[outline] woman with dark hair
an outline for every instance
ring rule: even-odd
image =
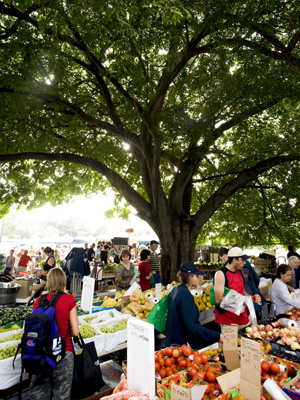
[[[46,257],[46,264],[49,264],[52,268],[56,266],[56,261],[54,253],[54,251],[51,247],[47,246],[44,250],[44,253]]]
[[[270,294],[271,301],[275,306],[275,313],[276,315],[284,313],[294,307],[300,308],[300,301],[295,300],[292,298],[287,286],[291,279],[292,275],[294,272],[290,266],[285,264],[281,264],[277,269],[276,273],[277,277],[271,287]]]
[[[9,254],[7,258],[6,257],[5,266],[4,274],[11,275],[14,267],[15,261],[14,253],[15,251],[16,250],[12,249]]]
[[[35,280],[33,284],[33,290],[36,291],[40,291],[41,294],[41,289],[45,288],[46,284],[47,275],[50,270],[52,267],[48,264],[45,263],[41,272]]]
[[[131,256],[129,250],[125,249],[123,249],[119,257],[120,259],[120,264],[116,267],[115,278],[116,290],[118,291],[122,291],[123,289],[128,290],[132,283],[133,283],[134,273],[134,267],[132,263],[130,262]]]
[[[141,251],[140,256],[140,261],[141,261],[138,265],[139,273],[140,271],[139,279],[140,279],[139,283],[142,291],[147,291],[145,290],[151,289],[150,279],[151,277],[151,273],[149,263],[150,255],[150,251],[146,249],[145,249]]]
[[[197,349],[204,348],[210,343],[223,342],[223,335],[217,332],[205,328],[201,326],[199,319],[200,314],[190,290],[193,286],[198,286],[199,282],[199,275],[203,274],[193,263],[187,262],[181,265],[177,276],[181,284],[177,286],[171,291],[169,299],[169,304],[167,320],[166,345],[167,346],[174,344],[181,346],[188,343],[192,348]]]

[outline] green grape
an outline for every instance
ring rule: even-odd
[[[15,356],[18,345],[16,345],[11,347],[7,346],[3,349],[0,349],[0,360],[2,360]]]
[[[18,340],[22,338],[22,333],[16,333],[18,334],[14,334],[8,337],[1,339],[0,338],[0,343],[1,343],[14,340]]]
[[[87,317],[83,319],[88,323],[89,323],[93,320],[97,318],[97,316],[93,316],[95,317]],[[103,321],[98,321],[101,322]]]
[[[91,325],[87,324],[84,324],[80,326],[80,333],[83,339],[89,338],[95,336],[96,336],[95,330],[94,329]]]
[[[102,327],[101,330],[104,333],[112,333],[123,330],[127,329],[127,320],[123,320],[117,323],[111,328],[110,328],[106,326]]]

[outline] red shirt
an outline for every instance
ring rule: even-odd
[[[138,268],[140,273],[139,278],[140,278],[140,282],[139,283],[141,287],[141,290],[144,291],[150,289],[151,289],[151,287],[150,280],[147,280],[146,277],[150,275],[150,267],[148,262],[144,261],[143,261],[138,264]]]
[[[245,309],[239,316],[229,311],[224,312],[226,313],[220,314],[215,307],[215,322],[219,324],[229,325],[233,324],[242,325],[248,324],[249,320],[247,312],[246,306]],[[242,295],[244,295],[244,283],[243,278],[239,271],[232,272],[228,268],[227,274],[228,284],[228,288],[236,291]]]
[[[76,301],[74,295],[64,294],[58,300],[55,307],[56,313],[56,319],[59,332],[62,338],[65,340],[68,332],[70,319],[70,312],[76,305]],[[66,344],[66,351],[73,351],[73,348],[70,336],[68,333]],[[39,304],[40,298],[37,298],[33,305],[33,309],[37,308]],[[53,294],[48,294],[47,297],[48,300],[51,301]]]
[[[33,261],[31,257],[27,255],[25,255],[23,254],[20,258],[18,265],[18,266],[27,267],[29,261]]]

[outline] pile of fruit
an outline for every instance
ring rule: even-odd
[[[130,297],[130,303],[120,311],[125,314],[130,314],[146,322],[148,322],[146,317],[153,308],[154,307],[154,303],[148,299],[145,295],[145,292],[135,291]]]
[[[103,303],[102,302],[102,307],[114,307],[121,306],[121,300],[119,300],[117,301],[116,299],[108,297],[105,297]]]
[[[90,324],[91,322],[92,321],[98,317],[97,315],[92,317],[87,317],[83,318],[86,323]],[[98,323],[102,322],[102,319],[101,321],[97,321]]]
[[[106,398],[106,400],[128,400],[131,398],[135,400],[148,400],[148,395],[140,391],[136,392],[130,389],[125,379],[121,379],[121,380],[117,387],[113,390],[113,394]]]
[[[85,339],[93,337],[97,335],[94,328],[89,324],[85,324],[81,325],[79,330],[81,335],[83,339]]]
[[[29,315],[32,311],[32,307],[24,305],[21,306],[13,308],[10,308],[0,309],[0,326],[4,326],[8,324],[13,322],[24,321],[28,314]]]
[[[296,309],[292,309],[292,310],[286,312],[286,314],[289,318],[290,319],[295,321],[299,321],[300,319],[300,310]]]
[[[280,367],[278,363],[274,362],[269,363],[268,361],[264,360],[262,361],[261,362],[261,383],[263,384],[266,380],[270,378],[274,380],[279,387],[281,388],[288,378],[288,374],[280,369]]]
[[[262,324],[257,326],[253,325],[244,329],[248,337],[256,339],[259,338],[266,340],[278,339],[275,341],[279,344],[289,346],[294,351],[300,349],[300,328],[294,327],[282,327],[279,321],[277,321],[267,325]]]
[[[13,357],[16,355],[16,350],[17,352],[18,345],[16,345],[9,347],[10,346],[6,346],[4,349],[0,349],[0,360],[3,360],[8,358]]]
[[[221,263],[216,262],[212,262],[206,263],[207,262],[203,262],[199,263],[195,263],[195,264],[199,269],[204,270],[206,269],[211,270],[216,270],[222,267]]]
[[[129,320],[125,319],[127,320],[122,320],[117,323],[111,328],[110,328],[107,326],[102,327],[100,328],[102,333],[108,334],[127,329],[127,321]]]
[[[0,339],[0,343],[7,342],[15,340],[20,340],[22,338],[23,334],[22,333],[18,333],[16,334],[12,334],[11,336],[4,338]]]
[[[172,379],[161,382],[169,390],[171,390],[171,384],[174,383],[183,387],[190,388],[196,385],[205,385],[205,399],[210,399],[217,398],[222,392],[219,384],[216,379],[228,371],[223,371],[221,363],[208,362],[208,357],[205,352],[193,351],[187,344],[180,347],[168,347],[155,353],[155,368],[158,379],[163,379],[166,377],[171,377]]]
[[[204,289],[201,285],[198,289],[203,291],[202,295],[198,297],[194,296],[194,300],[200,312],[214,308],[214,307],[210,302],[210,288],[214,286],[213,285],[209,285],[205,288]]]

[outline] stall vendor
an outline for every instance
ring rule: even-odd
[[[193,263],[187,262],[181,265],[177,276],[181,284],[175,287],[170,294],[167,321],[166,344],[168,346],[175,344],[180,346],[188,343],[192,348],[197,349],[205,347],[210,343],[223,342],[223,335],[205,328],[201,326],[199,319],[200,314],[190,290],[194,286],[198,286],[199,282],[199,275],[204,274]]]

